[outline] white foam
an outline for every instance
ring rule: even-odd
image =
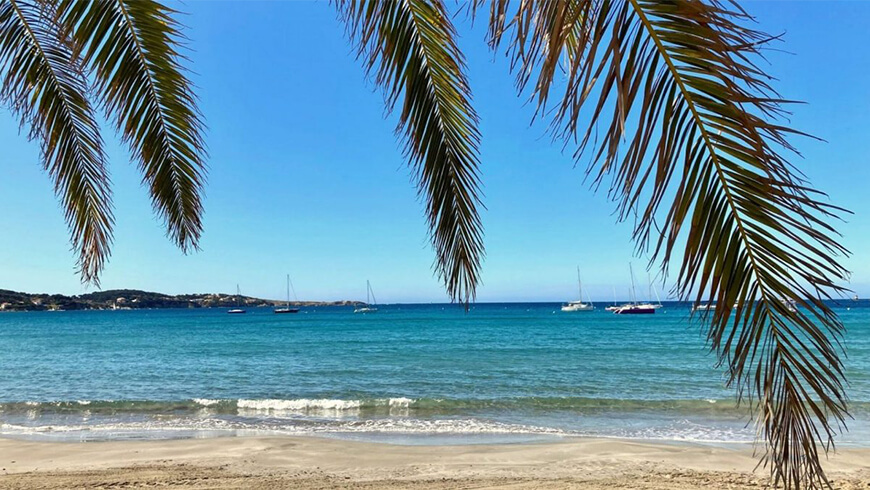
[[[219,419],[187,419],[141,422],[118,422],[101,424],[39,425],[33,426],[9,424],[0,424],[0,434],[15,435],[39,434],[44,435],[55,434],[59,435],[80,432],[86,432],[97,438],[100,432],[108,438],[122,434],[148,434],[157,435],[161,432],[194,431],[254,431],[265,434],[272,433],[294,435],[307,435],[337,433],[393,433],[416,434],[529,434],[570,435],[570,433],[556,429],[472,419],[436,420],[402,419],[385,419],[357,421],[319,423],[298,425],[291,423],[280,424],[231,422]]]
[[[617,428],[602,434],[591,433],[583,434],[598,437],[613,437],[622,439],[649,440],[659,440],[701,443],[726,443],[731,444],[750,443],[755,439],[750,429],[721,427],[696,423],[688,420],[679,420],[665,425],[642,428]]]
[[[406,408],[416,401],[416,400],[403,397],[398,398],[390,398],[388,401],[389,406],[392,407]]]
[[[198,404],[204,406],[212,406],[217,404],[221,402],[221,400],[217,399],[206,399],[196,398],[192,400]]]
[[[430,420],[408,419],[376,419],[310,428],[313,433],[334,432],[377,433],[437,434],[530,434],[569,435],[564,431],[552,428],[497,422],[474,419]]]
[[[249,400],[241,399],[236,402],[238,408],[268,411],[272,410],[283,411],[326,410],[334,411],[351,410],[356,410],[361,406],[361,402],[357,400],[323,399],[297,399],[287,400],[277,399]]]

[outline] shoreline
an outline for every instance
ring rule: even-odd
[[[451,488],[462,487],[487,488],[562,488],[567,487],[590,488],[744,488],[765,484],[767,473],[758,467],[751,448],[732,448],[684,443],[657,443],[615,439],[587,438],[548,442],[438,446],[413,446],[300,436],[249,436],[196,439],[86,442],[40,442],[0,437],[0,488],[59,488],[122,485],[132,486],[167,485],[179,488]],[[870,448],[845,448],[830,456],[825,466],[837,488],[866,488],[870,483]]]

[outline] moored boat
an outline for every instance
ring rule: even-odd
[[[662,307],[660,300],[656,305],[650,302],[638,303],[636,299],[636,292],[635,279],[631,263],[629,263],[630,270],[631,284],[630,296],[631,302],[618,306],[608,307],[607,309],[615,314],[654,314],[656,310]],[[650,283],[650,289],[653,290],[651,281]]]
[[[297,313],[299,312],[299,308],[295,308],[285,307],[283,308],[276,308],[273,312],[273,313],[278,314]]]
[[[239,285],[237,283],[236,307],[232,308],[227,311],[228,314],[245,314],[246,310],[241,307],[240,303],[241,301],[241,297]]]
[[[287,299],[286,306],[282,308],[277,308],[272,311],[276,314],[298,313],[300,308],[290,308],[290,291],[292,286],[289,274],[287,274]],[[294,291],[294,298],[298,301],[295,294],[295,288]]]
[[[594,311],[594,306],[590,303],[585,303],[581,301],[572,301],[561,306],[561,311],[566,312],[589,311]]]
[[[605,307],[605,311],[614,311],[620,307],[617,303],[617,302],[615,287],[613,289],[613,304]]]
[[[561,306],[561,311],[566,312],[592,311],[594,310],[594,306],[590,299],[589,303],[584,303],[582,297],[582,283],[580,277],[579,265],[577,268],[578,288],[578,300],[569,302]]]
[[[627,304],[616,308],[613,312],[615,314],[654,314],[656,310],[656,306],[648,303],[646,304]]]
[[[367,279],[367,299],[365,305],[358,307],[354,309],[354,313],[373,313],[378,311],[378,308],[376,306],[376,300],[372,289],[369,281]]]

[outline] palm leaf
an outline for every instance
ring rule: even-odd
[[[482,226],[477,210],[481,205],[479,197],[478,152],[479,137],[476,114],[470,104],[470,93],[464,72],[464,60],[455,43],[455,32],[441,1],[405,0],[338,1],[337,6],[350,36],[359,46],[359,55],[365,59],[368,72],[376,72],[375,81],[385,92],[389,111],[402,99],[402,109],[397,131],[405,140],[405,151],[419,183],[418,192],[425,197],[428,220],[436,253],[436,269],[452,299],[467,303],[474,299],[476,288],[480,281],[480,267],[483,255]]]
[[[50,5],[18,0],[0,1],[0,71],[3,75],[1,97],[21,119],[22,125],[30,127],[30,137],[41,142],[44,166],[53,180],[55,190],[64,208],[66,221],[71,231],[73,247],[78,254],[78,266],[83,282],[99,284],[98,277],[110,253],[113,218],[111,207],[112,198],[102,142],[92,108],[86,97],[87,83],[80,70],[81,62],[62,40]]]
[[[836,258],[847,254],[830,223],[842,210],[827,203],[825,195],[812,189],[784,155],[795,152],[787,137],[800,133],[781,123],[787,103],[770,87],[770,79],[756,64],[770,36],[744,26],[752,19],[736,5],[712,0],[589,0],[521,2],[517,5],[498,0],[490,8],[490,43],[496,48],[506,41],[521,91],[534,79],[531,91],[541,114],[550,115],[554,137],[577,144],[576,159],[588,157],[588,170],[597,186],[609,178],[610,195],[618,202],[621,218],[636,216],[634,235],[639,251],[650,250],[666,274],[673,257],[682,251],[675,294],[701,302],[714,300],[718,306],[708,319],[708,338],[741,398],[749,401],[765,444],[764,459],[775,482],[790,488],[826,486],[818,445],[827,451],[847,414],[840,356],[841,322],[822,300],[845,291],[838,283],[847,274]],[[548,95],[561,90],[561,102],[548,106]],[[794,298],[801,308],[793,310],[782,301]]]
[[[62,0],[59,7],[59,19],[95,76],[97,93],[104,102],[108,117],[113,120],[139,162],[144,182],[149,187],[155,212],[165,221],[169,235],[184,252],[196,249],[202,232],[202,190],[205,174],[205,148],[202,138],[203,127],[191,85],[181,65],[179,26],[173,17],[174,11],[152,0],[98,0],[92,1]]]

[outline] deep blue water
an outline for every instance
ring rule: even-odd
[[[605,311],[562,313],[556,304],[478,304],[468,314],[455,305],[392,305],[370,315],[353,314],[350,308],[308,308],[295,315],[273,315],[270,309],[249,309],[247,315],[228,315],[222,309],[11,313],[0,316],[0,436],[78,440],[256,434],[317,434],[412,443],[513,440],[586,435],[719,442],[749,442],[754,433],[744,408],[736,408],[733,391],[724,386],[725,379],[705,345],[701,322],[689,319],[688,305],[670,304],[652,316],[618,316]],[[855,419],[840,443],[867,444],[870,422],[870,302],[845,302],[837,309],[848,329],[846,371]]]

